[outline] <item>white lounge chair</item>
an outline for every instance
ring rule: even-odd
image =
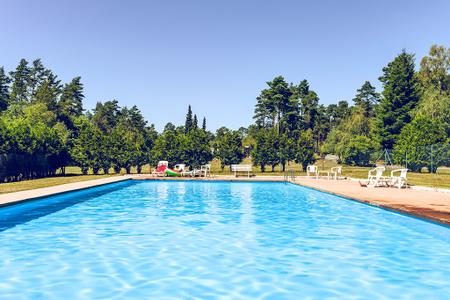
[[[390,181],[390,185],[396,187],[400,189],[403,187],[407,187],[407,175],[408,169],[399,169],[391,171]],[[395,173],[401,173],[397,176],[395,176]]]
[[[308,165],[306,169],[307,177],[310,177],[311,173],[312,175],[313,173],[316,178],[317,179],[319,175],[318,171],[318,167],[314,165]]]
[[[330,171],[331,175],[335,178],[333,179],[338,180],[340,176],[341,178],[342,172],[342,167],[340,166],[335,166],[337,167],[332,167]]]
[[[368,178],[366,182],[361,182],[360,180],[360,184],[361,186],[372,187],[377,187],[385,185],[388,186],[390,181],[391,180],[387,177],[383,176],[383,172],[385,171],[385,167],[383,166],[379,166],[375,168],[368,171]]]
[[[180,175],[184,177],[193,176],[194,171],[189,171],[185,164],[177,164],[174,166],[174,170],[180,173]]]
[[[318,175],[320,178],[321,174],[324,174],[327,179],[334,178],[336,181],[338,178],[338,176],[340,176],[342,171],[342,167],[340,166],[336,166],[338,167],[333,167],[329,170],[322,170],[318,171]]]
[[[200,169],[195,169],[193,172],[193,176],[206,177],[204,178],[209,177],[211,176],[210,172],[211,166],[211,164],[201,165]]]

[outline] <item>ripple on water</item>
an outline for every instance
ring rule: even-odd
[[[360,299],[443,299],[450,294],[450,229],[297,186],[279,183],[173,182],[129,182],[67,194],[6,208],[0,210],[0,299],[269,299],[319,299],[331,298]]]

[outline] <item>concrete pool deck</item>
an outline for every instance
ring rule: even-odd
[[[428,190],[385,188],[367,188],[361,187],[357,181],[347,180],[338,180],[316,179],[302,177],[298,177],[292,183],[322,191],[365,203],[444,224],[450,225],[450,193],[446,193]],[[0,207],[18,203],[33,199],[102,185],[131,179],[138,180],[206,180],[203,178],[181,178],[153,177],[147,174],[139,175],[112,176],[107,178],[97,179],[42,188],[5,194],[0,195]],[[278,176],[236,177],[229,175],[223,176],[217,175],[207,179],[208,180],[264,182],[284,182],[284,176]]]
[[[350,180],[331,180],[323,179],[301,178],[297,177],[295,183],[300,185],[365,203],[429,220],[445,224],[450,226],[450,193],[438,192],[440,191],[413,189],[402,189],[383,187],[371,188],[361,187],[358,181]]]
[[[15,204],[26,201],[48,196],[79,190],[102,185],[126,180],[130,180],[133,176],[112,176],[110,177],[90,180],[59,185],[48,187],[22,191],[10,193],[2,194],[0,196],[0,207]]]

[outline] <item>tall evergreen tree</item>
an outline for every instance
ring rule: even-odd
[[[194,130],[198,128],[198,121],[197,116],[195,113],[194,116],[192,125],[192,129],[194,129]]]
[[[411,116],[410,112],[415,108],[420,98],[418,87],[418,82],[415,73],[414,55],[408,53],[404,50],[398,56],[383,69],[383,74],[379,79],[383,84],[383,97],[378,106],[377,117],[381,143],[384,148],[392,149],[396,139],[403,127],[411,121]]]
[[[25,59],[21,59],[15,71],[9,72],[12,80],[11,90],[9,99],[11,103],[25,103],[30,101],[29,92],[28,94],[28,89],[31,79],[30,74],[31,76],[31,71],[28,65],[28,63]]]
[[[318,111],[319,107],[318,108],[319,99],[318,95],[313,91],[309,91],[305,96],[301,98],[301,111],[304,123],[304,129],[310,129],[314,130],[315,125],[317,122],[318,115]]]
[[[66,118],[73,117],[77,117],[81,115],[83,111],[83,105],[82,103],[84,98],[83,89],[83,85],[81,82],[81,77],[74,77],[70,83],[64,85],[60,99],[58,105],[61,115]]]
[[[374,109],[380,100],[380,96],[379,95],[369,81],[365,81],[361,88],[357,90],[357,94],[353,100],[356,106],[360,107],[366,117],[374,117]]]
[[[270,128],[278,126],[278,132],[280,133],[284,131],[287,127],[285,122],[281,121],[294,109],[292,105],[294,102],[290,100],[293,93],[289,85],[282,76],[277,76],[271,82],[267,82],[268,88],[261,91],[260,97],[257,97],[257,102],[255,109],[254,118],[258,126],[266,128]]]
[[[51,111],[56,112],[57,108],[57,103],[59,96],[61,92],[61,81],[56,78],[58,77],[51,72],[48,72],[46,76],[42,80],[37,87],[34,92],[32,96],[32,102],[40,102],[45,104]]]
[[[3,67],[0,67],[0,112],[7,109],[9,100],[9,85],[11,81],[10,79],[5,72]]]
[[[206,119],[204,116],[202,123],[202,128],[205,132],[206,130]]]
[[[51,71],[46,69],[42,63],[41,59],[37,59],[32,62],[32,66],[30,68],[30,75],[28,89],[28,93],[32,98],[35,96],[38,89],[49,76]]]
[[[186,133],[190,131],[192,129],[193,123],[193,116],[191,107],[189,104],[188,109],[188,111],[186,116],[185,125],[185,131]]]
[[[121,113],[119,105],[117,100],[113,100],[111,101],[107,101],[103,103],[99,102],[96,105],[92,119],[93,124],[100,128],[104,132],[110,132],[116,125],[119,119]]]

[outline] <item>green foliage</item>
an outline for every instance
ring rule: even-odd
[[[380,95],[376,92],[375,87],[373,87],[369,81],[365,81],[361,88],[357,90],[357,94],[353,100],[356,106],[361,109],[363,113],[366,118],[374,117],[375,113],[375,107],[380,100]]]
[[[264,128],[270,128],[278,125],[280,126],[279,131],[284,133],[286,126],[289,126],[289,114],[296,109],[297,104],[295,99],[291,98],[293,91],[289,85],[282,76],[278,76],[271,81],[267,83],[269,88],[262,90],[260,95],[257,99],[257,103],[255,107],[255,111],[254,118],[258,126]]]
[[[196,168],[210,162],[212,158],[212,153],[208,141],[208,136],[206,132],[201,129],[192,129],[187,133],[182,130],[165,130],[156,140],[153,148],[151,152],[152,160],[154,164],[160,160],[168,160],[171,164],[184,163],[192,168]]]
[[[372,157],[376,148],[376,146],[372,140],[366,136],[357,135],[350,138],[347,145],[343,149],[341,158],[343,162],[349,165],[366,166],[370,164]]]
[[[73,127],[73,118],[81,116],[83,112],[83,101],[84,97],[83,90],[83,85],[80,77],[74,77],[70,83],[64,85],[62,89],[61,96],[58,103],[59,118],[69,127]]]
[[[375,152],[379,147],[379,143],[374,132],[374,119],[367,117],[365,109],[357,105],[353,110],[350,116],[345,119],[338,125],[332,129],[322,147],[322,152],[326,154],[330,153],[338,155],[344,162],[347,157],[354,157],[349,159],[350,163],[361,166],[367,165],[368,159],[358,159],[355,154],[358,150],[359,145],[359,141],[364,140],[359,137],[364,137],[371,142],[367,144],[368,148]],[[348,149],[352,143],[353,149]],[[364,155],[360,154],[362,158]]]
[[[9,85],[11,81],[10,79],[5,72],[3,67],[0,67],[0,112],[6,110],[8,106],[9,100]]]
[[[193,127],[193,115],[192,110],[190,104],[188,107],[188,111],[186,116],[185,125],[185,132],[188,133]]]
[[[195,113],[194,116],[192,125],[192,129],[198,129],[198,123],[197,116]]]
[[[312,131],[313,130],[309,129],[305,131],[302,131],[299,137],[297,147],[297,152],[295,160],[296,162],[301,164],[304,171],[305,169],[306,171],[307,166],[315,161],[314,156],[314,145]]]
[[[19,114],[14,114],[7,110],[1,115],[0,120],[1,143],[0,154],[10,155],[12,160],[16,161],[17,169],[21,171],[18,173],[13,170],[7,170],[6,175],[0,174],[0,180],[2,181],[9,176],[9,180],[16,180],[24,178],[32,178],[45,176],[55,174],[57,168],[64,166],[68,159],[67,154],[67,141],[70,133],[62,123],[58,123],[55,114],[47,109],[46,105],[42,103],[37,103],[24,107]]]
[[[29,102],[30,98],[28,91],[28,87],[31,81],[31,70],[28,63],[25,59],[21,59],[21,60],[15,71],[11,72],[10,71],[10,75],[12,80],[12,84],[10,93],[9,98],[10,103],[15,103],[19,104]]]
[[[418,75],[423,93],[422,99],[420,101],[418,106],[414,112],[414,115],[437,119],[444,123],[447,133],[450,134],[450,52],[450,48],[446,48],[442,46],[433,45],[430,50],[429,55],[424,57],[421,61],[421,67]]]
[[[380,102],[377,113],[379,131],[382,147],[392,149],[396,139],[403,127],[411,121],[411,111],[416,107],[420,97],[417,77],[415,73],[414,55],[403,51],[398,56],[383,69],[383,75],[379,78],[382,83],[384,88],[382,93],[383,97]]]
[[[447,151],[450,150],[449,144],[450,140],[444,129],[444,123],[440,120],[419,116],[410,123],[404,127],[394,147],[393,156],[394,160],[399,163],[407,163],[408,167],[409,168],[414,171],[420,171],[422,167],[428,166],[432,172],[436,172],[436,168],[441,163],[450,163],[450,153],[444,153],[445,155],[440,156],[433,152]],[[429,164],[432,158],[434,159],[434,166],[430,166]]]
[[[331,104],[326,107],[326,119],[328,123],[327,126],[328,131],[329,131],[337,126],[345,119],[351,114],[351,109],[349,106],[348,102],[344,100],[340,101],[339,101],[337,105],[335,104]]]
[[[255,138],[255,146],[251,154],[254,165],[260,165],[262,172],[265,172],[266,165],[271,165],[273,170],[276,164],[279,163],[279,158],[277,148],[277,140],[278,136],[277,132],[275,128],[270,128],[268,129],[261,129],[256,133]]]
[[[226,165],[238,164],[243,161],[244,156],[242,142],[242,138],[241,134],[237,131],[230,130],[224,127],[222,127],[217,130],[216,134],[216,138],[214,142],[214,155],[220,160],[221,164],[222,172]]]
[[[108,132],[112,130],[116,125],[118,121],[120,113],[120,108],[116,99],[111,101],[107,101],[103,103],[99,102],[97,103],[95,108],[93,112],[92,120],[93,124],[100,128],[104,132]]]
[[[202,128],[205,132],[206,130],[206,119],[204,116],[202,123]]]

